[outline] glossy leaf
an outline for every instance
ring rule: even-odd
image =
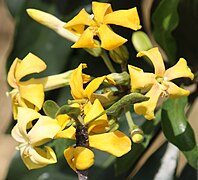
[[[175,145],[183,152],[187,159],[189,163],[192,167],[197,168],[198,156],[198,149],[195,138],[194,132],[192,128],[188,122],[186,117],[185,114],[185,107],[187,104],[187,97],[183,97],[183,98],[172,100],[170,99],[163,103],[162,112],[162,122],[161,120],[162,129],[166,137],[169,141]]]
[[[172,35],[172,31],[177,27],[179,22],[179,18],[177,10],[179,2],[179,0],[172,0],[166,1],[168,0],[162,0],[157,7],[152,17],[152,19],[154,31],[153,33],[156,40],[162,48],[166,53],[168,57],[170,63],[173,64],[176,62],[176,44],[175,40]]]

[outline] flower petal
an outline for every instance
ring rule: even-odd
[[[101,40],[101,47],[107,50],[111,50],[116,48],[120,46],[126,42],[127,42],[127,39],[124,38],[115,33],[106,25],[101,25],[98,29],[99,37]]]
[[[92,147],[100,150],[103,151],[107,152],[117,157],[121,157],[123,155],[127,153],[131,150],[131,141],[128,136],[127,136],[121,132],[117,130],[118,131],[106,133],[94,135],[90,135],[89,138],[89,143],[90,147]]]
[[[85,25],[89,26],[92,23],[94,23],[92,19],[88,17],[90,17],[90,15],[85,11],[84,7],[76,16],[64,25],[64,29],[65,28],[74,34],[79,36],[80,35],[83,33]]]
[[[22,136],[26,139],[28,138],[27,135],[28,137],[27,132],[27,128],[28,124],[34,120],[38,119],[38,117],[39,119],[41,115],[39,113],[32,109],[20,107],[18,109],[18,115],[17,119],[19,131]]]
[[[75,138],[76,130],[73,126],[70,126],[70,127],[64,130],[60,131],[56,134],[55,138],[60,138],[73,139],[73,140],[77,138]]]
[[[104,76],[100,77],[98,77],[94,79],[89,83],[85,89],[85,92],[88,98],[90,99],[91,95],[96,91],[103,82],[104,81],[106,77]]]
[[[17,85],[15,74],[17,67],[21,62],[21,60],[17,58],[13,61],[13,62],[10,68],[8,73],[7,80],[10,86],[17,89],[18,88]]]
[[[46,65],[41,59],[31,53],[30,53],[21,61],[20,65],[17,66],[15,74],[16,80],[17,82],[25,76],[33,73],[38,73],[46,69],[47,66]]]
[[[64,152],[65,159],[66,159],[69,165],[74,171],[79,170],[85,170],[91,167],[94,163],[94,156],[93,152],[89,149],[84,147],[68,147]]]
[[[137,57],[147,56],[151,61],[154,66],[155,72],[156,75],[159,76],[163,77],[165,70],[165,68],[163,60],[161,55],[157,47],[155,48],[153,48],[147,51],[140,51],[137,55]]]
[[[99,47],[97,43],[95,42],[93,36],[94,38],[94,33],[91,27],[88,27],[82,34],[75,44],[74,44],[70,47],[75,48],[95,48]]]
[[[188,90],[183,89],[179,87],[175,84],[171,82],[164,82],[164,83],[168,88],[168,90],[167,90],[170,97],[171,98],[176,98],[184,96],[188,96],[190,93],[190,91]]]
[[[49,164],[53,164],[57,162],[56,156],[53,150],[49,146],[45,146],[46,149],[44,150],[40,148],[28,148],[26,153],[26,149],[25,151],[21,151],[21,156],[24,163],[27,167],[29,169],[35,169],[43,167],[48,165]]]
[[[29,82],[27,81],[24,83],[20,83],[19,86],[20,96],[26,100],[31,103],[35,106],[36,106],[39,111],[42,107],[44,100],[44,88],[42,84],[29,84]]]
[[[57,116],[56,119],[57,120],[59,125],[61,126],[61,129],[62,131],[71,120],[70,116],[69,116],[66,114],[61,114]]]
[[[86,95],[84,91],[83,84],[84,82],[83,81],[82,70],[88,66],[86,64],[82,64],[82,62],[73,72],[71,75],[70,81],[71,93],[74,99],[81,99],[86,97]]]
[[[61,127],[59,125],[57,121],[57,120],[51,118],[47,116],[41,116],[34,126],[32,128],[28,133],[29,140],[33,146],[38,146],[43,144],[48,141],[50,140],[48,139],[53,139],[56,134],[57,134]]]
[[[88,126],[88,131],[91,132],[91,131],[95,133],[101,133],[106,132],[106,129],[105,128],[109,126],[108,123],[107,116],[108,115],[104,114],[92,122],[90,123],[88,122],[104,111],[104,109],[101,104],[99,100],[97,99],[96,99],[93,104],[90,108],[86,114],[85,119],[84,117],[84,121],[85,123],[89,123]]]
[[[104,23],[107,24],[113,24],[118,25],[129,28],[135,30],[137,30],[141,28],[140,21],[137,10],[136,6],[135,8],[132,8],[128,10],[118,10],[113,12],[106,15],[105,15],[104,19]]]
[[[150,98],[148,101],[146,101],[139,103],[134,104],[134,109],[136,113],[140,115],[144,115],[145,118],[149,120],[153,119],[155,118],[154,111],[156,107],[158,100],[162,92],[162,91],[159,85],[158,84],[154,84],[156,85],[153,85],[151,89],[146,94],[146,96]]]
[[[192,80],[194,79],[194,75],[191,71],[189,67],[188,68],[187,63],[185,59],[184,58],[180,58],[178,62],[174,66],[170,68],[165,71],[164,78],[165,78],[169,81],[173,79],[184,77],[187,77],[191,79]]]
[[[154,84],[156,80],[155,79],[156,75],[152,73],[144,73],[143,70],[134,66],[128,65],[129,72],[131,81],[131,91],[134,92],[137,90],[143,90],[141,91],[145,92]]]
[[[111,4],[107,3],[96,2],[92,2],[92,10],[94,15],[94,19],[95,18],[97,22],[102,23],[103,23],[103,19],[105,15],[111,13],[112,11]]]

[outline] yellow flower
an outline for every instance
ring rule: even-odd
[[[29,108],[34,109],[37,111],[40,110],[43,104],[44,100],[44,91],[47,91],[62,87],[68,85],[69,85],[69,79],[72,72],[73,71],[69,71],[59,74],[36,79],[34,78],[25,81],[21,80],[28,75],[34,73],[38,73],[46,69],[46,65],[41,59],[34,55],[30,53],[22,60],[16,58],[10,68],[7,79],[9,84],[13,89],[12,91],[8,93],[12,98],[12,102],[14,119],[18,118],[17,117],[17,108],[20,107],[25,107]]]
[[[46,64],[40,59],[36,56],[30,53],[22,60],[16,58],[10,68],[7,79],[9,84],[13,89],[9,94],[12,98],[12,102],[14,119],[18,118],[17,117],[17,108],[20,107],[26,107],[31,108],[36,110],[40,110],[44,101],[44,88],[42,84],[35,83],[31,83],[31,79],[26,81],[21,81],[21,79],[30,74],[37,73],[38,73],[46,69]]]
[[[29,169],[34,169],[43,167],[49,164],[52,164],[57,162],[56,156],[53,150],[49,146],[45,146],[45,149],[39,148],[38,146],[45,144],[45,143],[54,138],[54,137],[59,130],[60,128],[57,121],[46,116],[43,116],[34,110],[27,108],[19,107],[18,110],[18,120],[11,133],[14,139],[20,143],[18,147],[20,151],[21,156],[24,163],[27,167]],[[27,130],[28,124],[35,120],[37,120],[37,121],[33,127],[29,130]]]
[[[87,85],[85,89],[84,90],[83,84],[86,83],[91,80],[91,77],[82,73],[82,70],[87,67],[87,65],[82,63],[78,66],[79,67],[75,69],[71,75],[70,81],[71,93],[74,99],[90,99],[92,94],[96,91],[103,82],[104,81],[106,80],[112,84],[115,84],[115,82],[111,79],[106,76],[98,77],[94,79]]]
[[[64,26],[67,30],[71,31],[74,34],[80,36],[80,37],[77,41],[72,47],[75,48],[94,48],[98,47],[98,45],[94,40],[94,36],[98,36],[100,38],[101,42],[101,47],[105,49],[110,50],[114,49],[123,44],[128,40],[124,38],[113,32],[111,28],[110,29],[109,24],[113,24],[121,26],[135,30],[137,30],[141,28],[139,17],[136,8],[132,8],[127,10],[118,10],[113,12],[110,3],[92,2],[92,8],[93,14],[89,14],[83,9],[71,20]],[[85,27],[88,26],[87,28]]]
[[[118,157],[119,157],[125,154],[131,150],[131,142],[129,138],[124,134],[118,130],[114,132],[107,132],[107,128],[109,127],[108,122],[107,116],[108,115],[104,114],[92,122],[91,121],[91,120],[102,112],[104,111],[104,110],[99,100],[96,99],[93,104],[94,105],[89,104],[89,107],[86,107],[85,111],[84,124],[87,124],[88,130],[89,147],[71,147],[67,148],[64,152],[64,155],[68,163],[73,170],[83,170],[87,169],[94,164],[94,157],[93,152],[88,148],[95,148],[109,153]],[[70,132],[68,131],[60,137],[64,138],[73,137],[75,132],[74,131]]]
[[[144,115],[145,118],[150,120],[155,118],[154,113],[158,100],[161,97],[166,97],[175,98],[183,96],[187,96],[191,93],[190,92],[179,87],[170,80],[183,77],[190,78],[191,80],[195,77],[187,65],[187,63],[185,59],[184,58],[180,58],[178,62],[172,67],[166,70],[165,69],[164,63],[161,55],[158,49],[159,48],[153,48],[147,51],[142,51],[137,54],[137,57],[146,56],[150,59],[154,67],[155,73],[146,73],[141,69],[130,65],[128,66],[131,80],[131,90],[132,92],[136,91],[140,91],[144,93],[146,92],[146,96],[151,98],[149,100],[141,103],[137,103],[134,105],[134,109],[136,113],[140,115]]]

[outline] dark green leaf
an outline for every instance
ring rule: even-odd
[[[161,0],[154,13],[152,17],[152,19],[154,31],[153,33],[156,40],[162,48],[163,49],[164,49],[168,57],[170,63],[173,64],[176,62],[176,44],[175,40],[172,35],[172,31],[176,28],[179,22],[179,18],[177,10],[178,6],[179,0],[168,0],[170,1],[165,0]]]
[[[163,131],[166,137],[169,141],[175,145],[183,152],[187,159],[190,165],[194,167],[195,168],[197,167],[198,157],[198,148],[196,144],[195,136],[192,128],[188,122],[187,123],[187,118],[186,118],[184,109],[187,104],[187,97],[184,97],[179,99],[173,100],[170,99],[163,103],[162,112],[162,119],[161,123]]]
[[[43,107],[44,113],[48,116],[52,118],[55,118],[56,116],[56,114],[60,107],[56,104],[57,103],[51,100],[48,100],[44,102]]]

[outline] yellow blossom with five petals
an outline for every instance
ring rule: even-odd
[[[140,22],[137,10],[136,8],[132,8],[127,10],[118,10],[113,12],[112,7],[111,9],[111,4],[107,3],[96,2],[92,2],[92,8],[93,14],[89,14],[83,9],[71,20],[67,23],[66,23],[64,27],[75,35],[80,36],[76,43],[71,47],[74,48],[95,48],[100,46],[94,41],[94,36],[98,36],[101,41],[101,47],[105,49],[110,50],[114,49],[120,46],[128,40],[124,38],[113,32],[109,25],[113,24],[121,26],[132,29],[133,30],[137,30],[141,28]]]
[[[109,76],[104,76],[98,77],[94,79],[84,88],[83,85],[91,80],[91,77],[88,75],[82,73],[82,70],[87,67],[87,65],[82,63],[72,72],[70,80],[71,93],[74,99],[90,99],[92,94],[94,93],[105,80],[110,83],[113,84],[115,84],[114,80],[108,77]]]
[[[81,146],[67,148],[64,152],[64,155],[67,161],[70,166],[74,171],[79,170],[83,170],[87,169],[93,165],[94,161],[94,155],[90,148],[94,148],[103,151],[107,152],[117,157],[121,157],[123,155],[127,153],[131,150],[131,141],[128,136],[118,130],[117,130],[113,132],[107,132],[108,124],[107,114],[104,114],[92,122],[91,120],[104,111],[103,107],[98,99],[96,99],[93,104],[89,106],[89,109],[86,109],[84,120],[84,124],[87,124],[88,130],[89,147],[79,147]],[[74,137],[75,133],[75,131],[66,131],[65,129],[65,132],[61,134],[61,138],[63,138]]]
[[[7,79],[9,84],[13,89],[9,94],[12,98],[12,103],[14,119],[18,118],[17,117],[17,108],[20,107],[25,107],[37,110],[37,111],[40,110],[43,104],[44,100],[44,88],[42,84],[37,83],[33,83],[32,84],[31,79],[26,81],[21,81],[24,77],[30,74],[37,73],[38,73],[46,69],[46,64],[39,58],[31,53],[29,53],[22,61],[18,58],[15,59],[10,68]]]
[[[27,167],[29,169],[35,169],[43,167],[49,164],[52,164],[57,162],[56,156],[54,152],[51,147],[45,145],[45,149],[38,147],[44,144],[50,140],[54,138],[54,137],[60,129],[60,127],[57,121],[58,120],[52,119],[49,117],[40,115],[39,113],[34,110],[27,108],[19,107],[18,110],[18,114],[17,123],[14,127],[11,133],[13,138],[20,143],[18,147],[18,149],[20,152],[22,159],[24,163]],[[35,124],[31,129],[27,129],[29,123],[30,123],[35,120],[38,120]]]
[[[154,67],[155,73],[145,73],[142,69],[129,65],[128,67],[130,75],[131,81],[131,90],[132,92],[136,91],[140,91],[147,94],[144,94],[151,99],[147,100],[149,101],[134,104],[134,109],[137,114],[142,115],[147,119],[150,120],[155,118],[154,111],[156,107],[158,101],[160,97],[166,97],[175,98],[183,96],[187,96],[191,93],[187,90],[183,89],[179,87],[170,80],[184,77],[189,78],[192,80],[194,76],[187,64],[186,60],[184,58],[180,58],[178,62],[172,67],[166,70],[165,69],[164,63],[161,55],[158,49],[159,48],[153,48],[147,51],[142,51],[137,54],[137,57],[147,56],[151,61]]]

